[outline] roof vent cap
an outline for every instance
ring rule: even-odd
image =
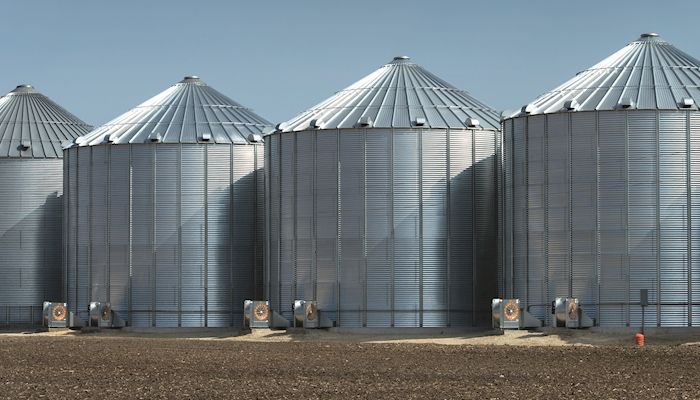
[[[530,103],[525,105],[521,108],[521,112],[525,114],[529,114],[533,113],[536,109],[536,107],[532,104]]]
[[[212,137],[211,133],[207,132],[202,134],[201,139],[203,141],[209,141],[213,138]]]
[[[686,97],[681,100],[680,105],[681,108],[691,108],[695,103],[693,98]]]
[[[31,146],[30,142],[28,141],[22,141],[18,147],[19,150],[22,151],[28,151]]]
[[[467,127],[471,128],[475,128],[480,126],[480,122],[478,119],[474,118],[467,118],[466,123]]]
[[[642,33],[640,36],[643,38],[647,38],[656,37],[660,36],[656,33],[651,32],[649,33]]]
[[[68,141],[63,141],[61,144],[62,149],[67,149],[71,148],[75,144],[73,141],[67,140]]]
[[[105,135],[104,140],[108,143],[113,143],[116,137],[116,135],[112,134],[108,134],[110,135]]]
[[[571,111],[574,111],[578,109],[579,105],[578,101],[574,99],[570,99],[572,100],[566,100],[564,104],[564,109]]]
[[[416,126],[424,126],[426,123],[426,119],[422,117],[417,117],[416,119],[415,117],[414,124]]]
[[[162,138],[161,134],[153,132],[153,133],[150,134],[148,138],[150,142],[156,143],[161,142]]]
[[[281,131],[285,129],[287,125],[285,122],[280,122],[282,123],[278,123],[275,127],[276,132],[277,131]]]
[[[262,142],[263,140],[263,139],[262,135],[258,134],[254,134],[252,133],[248,135],[248,141],[253,143]]]
[[[371,118],[367,116],[363,116],[361,117],[360,117],[357,124],[361,127],[371,127],[373,126],[373,122]]]
[[[392,59],[395,61],[410,60],[410,57],[408,56],[403,55],[401,56],[397,56]]]
[[[322,123],[322,121],[318,119],[312,119],[309,124],[309,127],[313,129],[317,129],[321,127]]]
[[[618,102],[619,107],[625,109],[634,108],[635,104],[635,102],[629,97],[624,97]]]

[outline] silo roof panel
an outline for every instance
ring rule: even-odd
[[[627,98],[634,103],[633,109],[660,109],[665,110],[682,109],[681,104],[684,97],[691,97],[698,105],[700,101],[697,88],[700,84],[700,61],[678,49],[655,34],[643,34],[641,37],[589,68],[579,73],[568,81],[531,102],[535,109],[532,114],[552,113],[564,111],[564,103],[568,100],[576,99],[580,106],[575,111],[608,110],[620,109],[620,100]]]
[[[92,131],[79,140],[80,146],[103,144],[107,138],[112,138],[112,143],[116,144],[149,142],[152,137],[160,136],[160,143],[201,143],[202,134],[209,133],[212,137],[208,142],[243,144],[249,143],[248,134],[263,134],[270,130],[272,124],[252,111],[217,91],[196,77],[187,77],[157,95]]]
[[[0,99],[0,158],[62,158],[62,146],[64,142],[70,141],[90,131],[91,127],[29,85],[21,85]]]
[[[329,98],[281,125],[281,131],[299,131],[308,129],[310,121],[315,119],[322,122],[320,129],[352,128],[356,126],[360,117],[365,116],[371,118],[374,127],[411,128],[415,126],[415,118],[426,118],[422,128],[467,128],[467,118],[477,118],[483,128],[500,130],[500,116],[498,112],[475,99],[466,92],[458,89],[434,75],[405,57],[397,57],[392,61]]]

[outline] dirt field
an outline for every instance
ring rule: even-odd
[[[370,399],[451,398],[487,399],[494,398],[602,398],[629,399],[652,398],[700,398],[700,345],[679,345],[673,340],[639,349],[625,343],[626,335],[617,343],[608,336],[595,344],[584,335],[568,337],[535,333],[519,332],[501,336],[470,334],[430,339],[417,335],[401,338],[377,335],[345,335],[329,333],[297,334],[264,331],[231,338],[228,332],[189,335],[187,339],[171,337],[176,333],[149,334],[128,332],[89,334],[59,333],[37,334],[0,334],[0,398],[195,398],[199,399],[220,398],[264,399],[269,398]]]

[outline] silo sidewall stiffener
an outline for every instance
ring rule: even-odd
[[[505,296],[518,298],[535,315],[549,322],[551,301],[556,297],[578,297],[585,311],[601,326],[639,326],[641,322],[640,289],[649,289],[649,304],[646,311],[646,323],[651,326],[694,326],[700,323],[700,201],[694,197],[700,184],[700,114],[696,111],[617,110],[562,113],[517,117],[504,121],[504,174],[505,210],[504,260]]]
[[[499,134],[490,130],[368,128],[364,129],[336,129],[275,133],[266,137],[266,210],[267,236],[265,277],[266,293],[272,307],[291,319],[293,300],[317,300],[320,311],[340,327],[461,327],[489,324],[491,298],[497,294],[497,158]]]
[[[139,143],[74,147],[65,151],[66,189],[65,258],[68,302],[71,310],[86,319],[88,304],[92,301],[109,302],[130,327],[227,327],[242,325],[242,306],[245,299],[259,297],[262,291],[262,245],[264,177],[261,171],[264,154],[261,144],[252,145],[177,143]]]

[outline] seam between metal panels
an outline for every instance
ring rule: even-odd
[[[693,307],[692,274],[692,196],[691,163],[690,159],[691,155],[691,140],[690,142],[691,129],[690,112],[685,112],[686,148],[686,201],[687,205],[686,224],[687,248],[687,278],[688,286],[687,290],[688,298],[688,326],[693,326]]]
[[[317,254],[317,231],[316,226],[317,222],[317,197],[319,192],[318,187],[317,160],[318,158],[318,152],[317,152],[319,136],[318,130],[310,131],[311,141],[310,145],[311,149],[311,161],[312,165],[311,172],[312,194],[311,198],[312,210],[310,214],[311,220],[311,232],[310,236],[311,254],[310,260],[311,264],[309,277],[311,281],[311,300],[317,300],[318,288],[318,273],[317,269],[318,265]],[[307,288],[305,288],[304,299],[308,298]]]
[[[156,244],[157,227],[156,223],[157,215],[156,203],[157,189],[156,187],[157,179],[156,175],[157,171],[156,165],[158,161],[156,147],[155,145],[150,145],[152,150],[152,157],[151,170],[152,174],[151,179],[151,209],[152,213],[150,222],[152,226],[151,235],[151,250],[152,256],[150,269],[151,283],[151,325],[156,328],[157,310],[157,299],[156,295],[157,291],[157,285],[156,281],[157,277]]]
[[[657,309],[657,327],[661,327],[661,270],[660,272],[661,264],[660,258],[661,250],[661,243],[660,238],[661,234],[660,211],[660,192],[661,188],[660,179],[660,168],[661,164],[660,155],[660,114],[657,110],[655,114],[655,134],[656,144],[655,148],[656,154],[656,177],[655,181],[656,203],[656,265]]]
[[[390,136],[391,140],[390,145],[390,193],[390,224],[391,228],[390,235],[390,244],[391,248],[390,259],[390,271],[391,277],[390,281],[391,305],[391,327],[394,327],[395,321],[395,243],[394,207],[395,196],[394,195],[395,188],[394,187],[394,170],[395,146],[394,139],[395,141],[394,129],[391,127]]]
[[[281,257],[282,235],[282,192],[281,183],[283,167],[282,158],[282,139],[281,135],[277,135],[277,147],[278,153],[277,157],[278,171],[277,181],[275,186],[279,197],[277,214],[278,224],[277,256],[276,268],[277,282],[277,288],[275,288],[277,300],[277,307],[281,307],[281,294],[282,290],[281,273]]]
[[[112,150],[111,146],[107,146],[105,150],[107,154],[107,186],[106,190],[107,196],[107,227],[105,249],[107,258],[106,263],[106,279],[107,283],[106,288],[106,301],[111,303],[111,245],[111,228],[112,224],[111,207],[111,180],[112,176],[111,171],[112,166],[111,161]]]
[[[626,315],[626,326],[630,327],[630,266],[629,243],[629,161],[629,123],[628,112],[624,110],[625,123],[624,132],[625,136],[624,140],[625,148],[625,171],[624,175],[625,179],[625,264],[623,268],[625,268],[627,273],[625,274],[626,290],[626,304],[623,308]]]
[[[94,154],[94,148],[91,148],[89,154],[89,180],[88,203],[88,257],[87,257],[89,265],[88,266],[87,297],[88,303],[91,299],[92,295],[92,287],[94,274],[93,267],[93,220],[92,218],[94,206],[93,197],[94,162],[93,152]],[[78,308],[78,316],[80,313],[80,308]]]
[[[544,298],[544,317],[545,325],[551,318],[551,311],[548,306],[551,300],[549,300],[550,286],[549,272],[550,274],[549,256],[549,169],[549,115],[545,115],[543,119],[542,143],[543,167],[543,227],[544,231],[543,233],[544,239],[542,244],[544,257],[543,261],[544,265],[544,283],[543,287],[544,291],[542,294]]]
[[[446,263],[446,306],[447,304],[446,317],[447,327],[451,327],[451,256],[451,244],[452,240],[451,229],[451,202],[451,181],[450,177],[451,171],[451,148],[450,144],[451,138],[451,131],[448,127],[446,131],[446,210],[446,221],[447,239],[446,248],[447,252]]]
[[[133,192],[133,169],[132,146],[129,144],[129,160],[128,167],[129,165],[128,178],[129,176],[128,191],[129,206],[128,213],[128,270],[128,321],[133,324],[133,289],[132,285],[133,281],[132,277],[133,275],[133,240],[132,236],[133,214],[133,197],[132,199]]]
[[[234,233],[235,209],[234,202],[235,202],[234,187],[234,146],[231,142],[229,146],[229,195],[230,199],[229,204],[228,232],[229,236],[229,254],[230,266],[235,267],[234,262],[234,244],[236,240]],[[230,326],[235,326],[234,322],[235,310],[237,306],[234,301],[235,294],[234,291],[234,274],[230,267],[229,274],[229,291],[228,295],[231,302],[231,321]],[[255,196],[257,197],[257,148],[254,148],[254,166],[253,183]],[[254,280],[255,278],[255,271],[257,268],[257,240],[254,240]],[[257,226],[257,205],[253,210],[255,222]],[[257,238],[257,229],[255,229],[256,233]],[[252,293],[256,291],[254,289]]]
[[[293,272],[292,280],[293,284],[292,299],[293,300],[297,297],[298,289],[298,282],[297,237],[297,222],[298,214],[297,210],[298,206],[298,171],[297,167],[298,159],[298,135],[295,131],[293,137],[294,141],[293,144],[294,147],[292,163],[293,197],[293,216],[292,253],[293,267],[292,274]],[[282,304],[280,304],[280,308],[283,308]]]
[[[341,313],[340,292],[341,288],[340,284],[341,274],[341,256],[342,252],[341,233],[342,228],[340,215],[342,207],[341,206],[341,185],[342,181],[340,159],[340,131],[335,129],[336,141],[336,158],[335,162],[336,170],[336,199],[335,203],[336,236],[336,247],[335,262],[336,266],[335,293],[335,309],[337,325],[341,326]]]
[[[423,248],[424,244],[423,235],[423,214],[424,216],[423,203],[423,129],[419,129],[418,133],[418,152],[417,156],[418,160],[418,181],[419,217],[419,263],[418,268],[419,292],[418,296],[419,304],[419,327],[423,327],[424,314],[424,306],[423,297],[424,291],[423,284]]]
[[[525,227],[524,231],[525,235],[525,263],[525,284],[526,308],[529,312],[530,302],[530,289],[529,285],[530,271],[529,246],[529,165],[530,162],[529,157],[529,124],[527,120],[523,118],[524,134],[525,136],[524,141],[524,169],[525,167],[524,176],[525,200],[524,198],[525,210],[524,223]]]
[[[178,235],[178,310],[177,314],[178,320],[178,327],[182,327],[182,268],[182,249],[183,245],[182,234],[182,171],[183,167],[182,156],[182,145],[177,145],[178,168],[179,168],[177,180],[177,217],[178,225],[177,229]]]
[[[479,266],[477,258],[476,237],[476,223],[477,219],[476,212],[476,195],[475,191],[476,187],[476,158],[475,151],[476,142],[474,130],[467,130],[470,136],[471,142],[471,164],[470,168],[471,174],[471,186],[470,190],[471,200],[471,219],[470,223],[471,233],[471,242],[472,252],[471,269],[472,279],[471,302],[472,326],[476,326],[476,292],[474,289],[478,284],[476,270]]]
[[[204,187],[204,272],[203,276],[204,280],[204,326],[208,327],[208,289],[209,249],[208,208],[209,210],[208,197],[209,180],[208,169],[209,160],[208,156],[209,145],[204,144],[204,175],[203,179]]]
[[[572,144],[573,140],[572,113],[566,114],[567,118],[567,161],[568,169],[567,173],[568,193],[568,219],[567,224],[568,246],[568,272],[569,280],[568,285],[569,297],[573,297],[573,217],[573,204],[572,200],[573,186],[573,169]]]
[[[368,309],[367,298],[368,294],[367,281],[368,272],[367,249],[367,171],[367,129],[362,129],[363,151],[363,185],[362,189],[363,203],[363,236],[362,240],[363,250],[363,263],[364,269],[362,277],[362,282],[363,292],[362,297],[363,301],[362,316],[362,326],[367,327],[367,317]]]
[[[597,325],[600,325],[602,311],[600,306],[601,300],[601,273],[602,266],[601,262],[600,223],[600,211],[599,207],[600,197],[600,146],[599,119],[600,113],[594,113],[595,120],[594,125],[595,131],[596,151],[595,149],[596,163],[596,172],[595,183],[596,187],[595,202],[595,216],[596,220],[595,229],[596,251],[596,285],[597,289],[596,293]]]

